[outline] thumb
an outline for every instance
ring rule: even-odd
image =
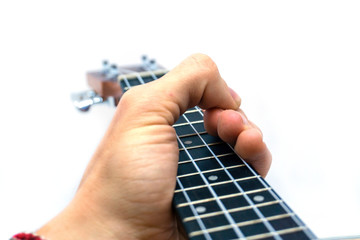
[[[158,80],[147,84],[135,87],[125,93],[120,102],[118,110],[127,114],[128,124],[142,126],[146,125],[163,124],[172,125],[178,118],[187,109],[197,105],[204,109],[214,108],[215,107],[225,109],[238,109],[241,101],[240,97],[233,92],[226,84],[222,78],[215,63],[207,55],[201,54],[194,54],[186,59],[171,71]],[[154,115],[159,117],[154,121]],[[146,119],[153,119],[150,123]],[[138,122],[133,120],[138,118]],[[147,116],[151,118],[143,118]]]

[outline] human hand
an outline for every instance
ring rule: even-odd
[[[140,86],[135,87],[124,94],[117,108],[113,120],[87,168],[74,199],[60,214],[40,229],[37,233],[53,240],[62,239],[178,239],[182,238],[172,209],[172,201],[175,185],[178,161],[178,148],[175,132],[172,126],[181,114],[187,109],[196,105],[206,110],[204,119],[206,128],[212,135],[218,135],[224,140],[233,145],[235,150],[257,170],[263,177],[267,174],[271,161],[271,155],[263,141],[261,131],[246,118],[244,113],[239,108],[241,100],[233,91],[229,89],[221,77],[214,62],[208,56],[197,54],[188,58],[159,80]]]

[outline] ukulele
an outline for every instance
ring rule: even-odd
[[[250,166],[236,154],[231,146],[217,137],[209,135],[204,128],[203,111],[197,106],[186,111],[173,126],[176,131],[179,150],[179,158],[178,169],[174,194],[173,205],[190,240],[233,239],[265,240],[316,239],[315,235],[289,207],[266,181]],[[160,66],[155,61],[142,56],[142,64],[118,67],[104,60],[102,70],[87,72],[87,82],[93,90],[76,94],[72,96],[74,104],[80,111],[88,111],[92,105],[104,102],[109,102],[116,106],[120,99],[122,94],[135,86],[158,80],[167,73],[167,70]]]

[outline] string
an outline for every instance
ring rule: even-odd
[[[196,220],[198,223],[206,239],[206,240],[210,240],[212,239],[207,231],[207,229],[204,224],[201,218],[199,218],[199,216],[194,206],[194,205],[191,204],[191,201],[182,184],[178,177],[176,177],[176,179],[180,187],[183,191],[185,198],[188,203],[190,203],[189,205],[194,216],[197,216]],[[132,87],[128,80],[127,80],[126,76],[123,76],[124,81],[125,79],[125,84],[127,85],[129,89]],[[143,80],[142,81],[138,80],[143,84],[145,84]],[[138,76],[141,78],[141,77],[139,74]],[[154,74],[153,77],[155,76],[156,77]]]
[[[246,199],[250,204],[268,229],[273,234],[277,234],[274,229],[263,215],[257,208],[243,190],[237,183],[230,173],[228,172],[226,167],[224,167],[218,158],[209,147],[204,140],[197,131],[192,125],[184,114],[184,117],[188,123],[193,129],[203,142],[208,149],[218,162],[223,168],[227,174],[234,182],[236,186],[243,194]],[[244,236],[237,227],[236,224],[225,208],[215,192],[211,187],[203,174],[201,174],[200,170],[195,163],[194,159],[190,155],[186,148],[179,139],[178,139],[181,144],[189,157],[191,158],[194,165],[206,184],[207,184],[210,191],[215,198],[219,206],[223,209],[225,216],[227,215],[232,219],[230,220],[228,219],[238,236]],[[292,218],[298,226],[303,226],[303,224],[293,213],[287,206],[279,197],[274,191],[269,190],[270,194],[276,199],[280,200],[279,202],[282,207]],[[206,233],[206,229],[204,232],[204,226],[202,221],[199,222],[199,216],[191,203],[191,201],[185,190],[184,192],[186,200],[188,201],[192,211],[196,217],[200,227],[201,227],[203,232]],[[253,174],[257,175],[251,167],[239,156],[238,156]],[[141,84],[145,84],[141,76],[138,72],[135,72],[136,76]],[[124,83],[130,88],[132,87],[125,75],[123,75]],[[149,69],[147,69],[150,74],[155,81],[158,77]],[[258,178],[264,187],[269,187],[262,178]],[[195,108],[203,117],[203,114],[200,108],[196,106]],[[310,238],[314,236],[311,232],[306,231],[306,233]],[[273,236],[277,239],[281,239],[278,235]],[[181,183],[178,184],[184,190],[184,189]],[[229,146],[233,151],[233,149],[229,144]],[[177,177],[177,181],[180,182],[180,181]],[[209,234],[206,238],[210,237]]]
[[[204,175],[199,168],[191,155],[188,151],[188,150],[184,145],[180,139],[178,135],[176,136],[182,147],[190,158],[194,166],[198,172],[200,176],[206,185],[210,192],[213,196],[215,200],[223,212],[228,221],[233,228],[238,237],[244,237],[243,233],[240,230],[236,225],[235,221],[234,220],[229,213],[223,204],[214,190],[209,183]],[[191,202],[190,205],[192,205]]]
[[[199,216],[194,206],[195,205],[190,204],[191,211],[193,212],[194,216],[197,216],[196,220],[198,223],[201,229],[204,234],[204,235],[207,240],[211,240],[212,239],[209,234],[206,227],[205,226],[203,222]],[[187,202],[191,203],[191,200],[184,188],[181,182],[178,177],[176,177],[176,181],[177,181],[181,189],[182,189]]]
[[[314,235],[308,227],[304,225],[304,224],[294,213],[284,202],[275,192],[271,187],[269,190],[269,192],[275,199],[279,200],[279,204],[291,217],[298,226],[302,226],[305,227],[305,233],[310,239],[314,238]],[[247,162],[238,155],[231,145],[227,143],[227,144],[233,151],[241,160],[254,175],[257,175],[257,173],[251,168]],[[258,179],[265,188],[266,188],[269,186],[262,177],[258,178]],[[201,109],[197,106],[195,108],[197,109],[199,114],[203,116],[205,116],[204,115]]]
[[[243,195],[244,197],[247,201],[253,208],[253,209],[260,218],[261,219],[263,219],[263,222],[265,226],[266,226],[270,233],[272,233],[276,240],[281,240],[281,238],[275,230],[263,215],[258,208],[257,208],[246,194],[244,194],[245,192],[241,187],[235,180],[232,175],[231,175],[211,149],[206,143],[199,133],[197,131],[192,125],[190,121],[188,119],[185,114],[183,116],[197,134],[199,138],[203,141],[204,144],[215,158],[220,165],[229,177],[234,183],[234,184]]]

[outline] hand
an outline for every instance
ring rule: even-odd
[[[254,124],[250,122],[239,108],[241,100],[226,84],[221,77],[214,62],[208,56],[197,54],[188,58],[159,80],[140,86],[135,87],[124,94],[118,106],[109,128],[87,168],[75,197],[65,210],[39,230],[37,233],[53,240],[65,239],[181,239],[171,204],[174,191],[178,160],[178,148],[174,129],[171,126],[185,110],[196,105],[205,110],[205,126],[209,133],[220,136],[224,140],[234,145],[234,149],[245,159],[256,168],[261,175],[265,177],[271,162],[271,155],[263,141],[261,132]]]

